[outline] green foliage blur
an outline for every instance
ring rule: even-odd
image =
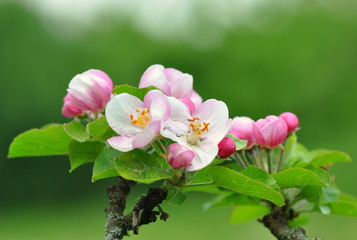
[[[63,117],[60,112],[68,84],[73,76],[91,68],[101,69],[111,77],[115,84],[128,84],[137,85],[143,72],[151,65],[158,63],[192,74],[194,78],[194,86],[204,99],[213,98],[225,101],[230,109],[230,116],[249,116],[256,120],[270,114],[277,115],[285,111],[294,112],[300,119],[299,141],[310,149],[321,148],[344,151],[350,154],[354,162],[346,164],[338,164],[331,169],[337,178],[336,182],[342,191],[357,196],[357,147],[357,37],[357,6],[347,14],[332,11],[316,1],[303,1],[294,11],[280,12],[275,19],[259,29],[243,25],[222,29],[226,33],[216,44],[201,48],[179,38],[174,40],[155,38],[140,31],[128,21],[112,20],[110,29],[100,30],[94,27],[82,36],[70,38],[62,38],[48,31],[47,23],[32,11],[17,3],[0,3],[0,110],[1,114],[0,161],[0,239],[8,240],[27,239],[101,239],[104,232],[106,197],[105,187],[114,181],[107,180],[91,183],[91,166],[87,165],[69,174],[70,165],[67,157],[7,159],[7,149],[13,138],[21,132],[53,122],[63,123],[70,120]],[[183,205],[176,208],[165,206],[170,215],[167,223],[160,222],[142,228],[140,235],[130,239],[218,239],[274,239],[258,222],[231,226],[228,221],[230,209],[203,212],[201,207],[208,195],[191,194]],[[312,214],[306,229],[311,237],[316,235],[328,239],[351,240],[357,235],[356,219],[332,216],[320,216]],[[201,27],[215,36],[216,29],[207,24]],[[136,187],[132,199],[139,196],[141,189]],[[260,12],[265,15],[280,8]],[[200,38],[203,46],[210,39]]]

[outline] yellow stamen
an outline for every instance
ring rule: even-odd
[[[187,142],[192,145],[197,145],[198,141],[202,135],[204,133],[208,131],[208,127],[210,124],[211,123],[201,122],[199,121],[200,119],[196,117],[192,119],[188,119],[186,120],[190,122],[189,126],[191,127],[191,131],[189,135],[187,137]]]
[[[137,109],[136,110],[137,114],[138,112],[139,114],[136,120],[133,114],[130,115],[130,119],[132,124],[137,126],[143,129],[144,128],[150,123],[150,117],[149,115],[150,109],[148,109],[144,108],[143,110]]]

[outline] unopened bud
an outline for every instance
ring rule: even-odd
[[[226,137],[222,139],[222,140],[218,145],[219,149],[218,154],[221,158],[226,158],[230,156],[234,153],[235,153],[236,149],[236,145],[234,141],[231,138],[227,137]]]
[[[294,132],[298,127],[299,125],[299,120],[295,114],[290,112],[285,112],[279,115],[279,117],[283,119],[286,123],[288,128],[288,133]]]
[[[168,161],[170,165],[174,168],[177,168],[190,166],[195,155],[193,151],[184,146],[177,143],[172,143],[168,148],[169,153],[168,157]]]

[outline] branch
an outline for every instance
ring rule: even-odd
[[[131,187],[135,185],[135,182],[119,177],[119,181],[116,185],[108,187],[107,192],[109,200],[109,203],[105,211],[107,215],[106,220],[106,233],[105,240],[111,240],[122,239],[127,233],[128,226],[123,225],[125,224],[123,213],[125,209],[127,197],[131,189]]]
[[[159,205],[167,198],[167,192],[166,188],[150,188],[147,194],[142,196],[133,208],[133,210],[125,216],[123,214],[125,208],[126,200],[131,187],[136,183],[123,178],[119,178],[118,185],[108,188],[109,205],[106,209],[107,216],[106,233],[105,240],[119,240],[127,235],[128,231],[132,230],[134,234],[138,234],[139,227],[144,224],[148,224],[157,220],[157,216],[160,215],[160,219],[166,221],[168,214],[163,211]],[[156,206],[159,211],[153,211]]]
[[[288,220],[292,220],[295,216],[292,212],[288,214],[285,212],[285,208],[283,207],[279,207],[272,204],[271,205],[271,213],[263,217],[261,221],[271,232],[278,240],[308,240],[305,230],[303,228],[299,227],[293,229],[292,230],[288,224]],[[320,238],[316,238],[312,240],[321,240]]]

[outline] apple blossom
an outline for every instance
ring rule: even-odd
[[[273,148],[280,144],[286,139],[287,135],[288,128],[286,123],[283,119],[276,116],[269,115],[271,116],[268,116],[264,119],[260,119],[256,122],[258,129],[253,129],[255,139],[256,139],[257,143],[263,147],[266,147]]]
[[[279,117],[283,119],[286,123],[288,128],[288,133],[294,132],[298,127],[299,125],[299,120],[295,114],[290,112],[285,112],[279,115]]]
[[[67,90],[70,96],[70,101],[72,105],[79,109],[83,111],[94,111],[94,112],[103,110],[110,99],[112,94],[113,85],[112,81],[107,74],[99,70],[92,69],[77,75],[70,81],[68,90]]]
[[[161,65],[157,64],[149,67],[144,73],[141,79],[139,84],[139,88],[142,88],[151,86],[155,86],[163,91],[167,96],[171,96],[182,100],[186,105],[186,103],[191,106],[198,107],[202,103],[202,99],[193,89],[193,79],[191,75],[184,73],[172,68],[166,68]]]
[[[68,93],[63,100],[64,102],[62,109],[62,115],[66,117],[71,118],[81,115],[83,112],[82,110],[77,108],[71,104],[70,100],[70,96]]]
[[[224,102],[212,99],[206,101],[191,114],[188,108],[180,101],[172,97],[168,97],[171,108],[171,114],[168,120],[162,123],[161,135],[172,140],[194,152],[194,157],[191,165],[186,167],[186,171],[196,171],[210,164],[214,159],[218,152],[218,145],[225,136],[229,130],[231,121],[228,116],[228,108]]]
[[[159,134],[162,120],[167,120],[170,114],[170,106],[166,96],[160,90],[152,90],[146,94],[143,102],[136,97],[125,93],[120,94],[112,98],[107,105],[106,110],[106,115],[108,123],[112,129],[120,135],[112,138],[108,139],[108,143],[114,148],[123,152],[129,151],[135,148],[141,148],[151,143]]]
[[[170,165],[174,168],[177,168],[190,166],[194,157],[194,152],[190,150],[190,149],[183,145],[181,145],[177,143],[172,143],[168,148],[168,153],[169,151],[168,157],[168,161]]]
[[[218,154],[221,158],[227,158],[233,154],[236,150],[236,145],[234,141],[230,138],[228,137],[224,137],[220,143],[218,145],[219,149]]]

